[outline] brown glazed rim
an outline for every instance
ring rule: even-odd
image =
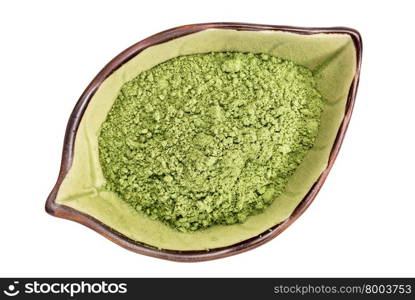
[[[353,29],[344,27],[314,28],[236,23],[205,23],[181,26],[164,31],[149,37],[133,45],[122,52],[107,64],[96,76],[84,91],[73,110],[70,116],[65,134],[61,164],[59,175],[57,181],[46,202],[45,209],[51,215],[80,223],[92,229],[117,244],[131,251],[149,256],[173,261],[188,262],[206,261],[230,256],[253,249],[273,239],[294,222],[308,207],[314,199],[325,181],[333,165],[343,141],[352,113],[359,80],[362,52],[362,41],[359,32]],[[277,225],[254,237],[229,246],[207,250],[195,251],[182,251],[158,249],[146,244],[130,239],[94,218],[72,208],[55,202],[58,191],[72,164],[74,152],[74,145],[77,130],[83,115],[93,95],[106,78],[127,61],[148,47],[190,34],[212,28],[219,29],[254,31],[268,30],[279,31],[308,35],[321,33],[330,34],[349,34],[353,40],[356,50],[357,63],[354,78],[351,84],[346,105],[345,114],[330,154],[328,164],[326,168],[304,198],[296,208],[289,218]]]

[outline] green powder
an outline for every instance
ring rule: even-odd
[[[141,73],[134,79],[124,84],[101,128],[99,139],[99,152],[102,169],[107,182],[106,188],[116,193],[136,209],[181,231],[194,231],[216,224],[232,224],[242,222],[250,215],[260,212],[284,191],[286,184],[313,144],[317,135],[324,101],[317,90],[311,71],[292,62],[263,54],[241,53],[210,53],[177,57]]]

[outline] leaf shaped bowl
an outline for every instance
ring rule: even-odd
[[[358,85],[362,51],[361,37],[356,30],[342,27],[324,28],[308,28],[237,23],[208,23],[177,27],[154,35],[135,44],[121,53],[108,63],[90,83],[79,99],[70,117],[65,135],[61,166],[57,181],[46,202],[46,210],[49,214],[81,223],[121,246],[141,254],[169,260],[190,262],[211,260],[236,254],[252,249],[273,239],[297,219],[313,201],[329,173],[341,146],[351,117]],[[169,59],[182,55],[211,52],[213,51],[229,51],[265,53],[291,60],[312,70],[317,82],[317,86],[325,101],[325,106],[316,143],[290,180],[284,193],[276,199],[263,213],[250,217],[243,224],[227,225],[216,225],[201,231],[189,233],[181,233],[136,211],[114,194],[102,188],[105,182],[99,162],[97,139],[100,127],[112,105],[121,86],[141,72]]]

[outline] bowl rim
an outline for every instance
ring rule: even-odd
[[[131,251],[153,257],[167,260],[183,262],[194,262],[205,261],[222,258],[238,254],[255,248],[271,240],[281,233],[295,221],[310,205],[320,190],[328,175],[335,161],[342,144],[352,114],[359,82],[362,54],[362,40],[360,34],[357,30],[346,27],[303,27],[225,22],[205,23],[186,25],[172,28],[153,35],[129,47],[114,58],[97,74],[84,91],[77,102],[70,116],[65,132],[60,170],[57,180],[46,201],[45,208],[46,212],[54,216],[74,221],[86,226],[92,229],[113,242]],[[330,153],[327,166],[290,216],[284,221],[256,236],[232,245],[207,250],[185,251],[160,249],[131,239],[111,228],[95,218],[68,206],[56,203],[56,197],[59,189],[73,162],[74,148],[76,134],[83,115],[91,99],[101,84],[117,69],[146,48],[177,38],[208,29],[219,29],[253,31],[271,30],[308,35],[321,33],[330,34],[347,34],[352,38],[356,51],[356,71],[350,87],[346,104],[345,114]]]

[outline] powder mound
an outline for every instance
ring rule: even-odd
[[[137,77],[123,85],[101,129],[99,139],[99,155],[107,189],[113,191],[137,210],[181,231],[194,231],[218,224],[233,224],[243,222],[248,216],[262,211],[283,192],[289,179],[314,143],[318,132],[323,103],[310,70],[286,60],[263,54],[223,52],[182,56],[167,61],[141,73]]]

